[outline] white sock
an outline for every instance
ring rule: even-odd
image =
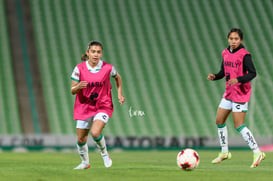
[[[224,153],[228,152],[229,151],[228,146],[228,133],[226,124],[222,124],[224,125],[217,125],[218,129],[218,135],[221,148],[221,152]]]
[[[86,142],[84,145],[80,146],[77,144],[77,149],[79,154],[82,161],[82,162],[89,163],[89,162],[88,147]]]
[[[102,155],[107,154],[106,142],[104,137],[105,136],[101,135],[97,138],[94,138],[94,140],[96,143],[98,149],[100,150]]]
[[[253,153],[257,153],[260,152],[257,142],[256,142],[254,137],[251,132],[247,127],[243,127],[240,132],[240,133],[245,141],[246,141],[248,145],[253,151]]]

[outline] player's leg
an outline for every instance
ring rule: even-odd
[[[216,117],[216,122],[218,133],[219,142],[221,147],[221,151],[216,158],[212,160],[212,163],[219,163],[224,160],[229,159],[231,159],[231,153],[229,152],[228,145],[228,133],[226,123],[226,121],[231,112],[231,105],[232,105],[231,101],[224,99],[222,99],[219,106]]]
[[[225,152],[224,153],[229,151],[228,148],[228,133],[227,128],[226,121],[231,112],[230,110],[226,110],[226,109],[219,108],[217,112],[216,121],[216,122],[218,133],[219,140],[221,148],[221,152]]]
[[[103,113],[97,113],[99,114],[95,115],[93,123],[91,129],[91,136],[92,136],[94,141],[95,141],[97,146],[101,153],[102,158],[104,162],[105,167],[107,167],[107,168],[112,166],[112,161],[110,157],[108,151],[107,153],[107,148],[105,139],[102,133],[102,131],[109,119],[109,117],[107,114]]]
[[[243,104],[241,104],[235,103],[235,105],[233,109],[233,115],[234,125],[236,129],[241,135],[248,145],[253,152],[253,162],[251,166],[251,168],[256,168],[265,157],[265,153],[261,152],[255,139],[252,133],[246,126],[244,123],[245,118],[247,109],[247,103]]]
[[[82,121],[78,120],[77,123],[77,150],[82,161],[78,166],[73,169],[85,169],[90,168],[89,157],[88,153],[88,149],[87,140],[90,127],[90,120]]]

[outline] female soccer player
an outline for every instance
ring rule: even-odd
[[[102,60],[101,59],[103,51],[103,47],[101,43],[97,41],[91,41],[86,52],[82,57],[83,62],[77,65],[74,69],[71,76],[72,81],[71,88],[71,94],[76,94],[74,108],[74,118],[77,122],[76,126],[77,130],[77,146],[78,152],[82,161],[75,169],[86,169],[90,167],[88,152],[87,140],[89,131],[101,153],[102,158],[105,166],[107,168],[112,166],[112,161],[107,151],[105,139],[102,133],[103,128],[107,123],[113,112],[113,106],[111,92],[112,85],[111,87],[110,77],[114,77],[118,92],[118,97],[120,104],[124,103],[125,99],[122,94],[122,81],[120,76],[117,72],[113,65],[107,63]]]
[[[234,28],[229,31],[227,38],[229,45],[226,49],[223,50],[222,55],[223,60],[220,71],[216,74],[209,74],[206,80],[217,80],[222,79],[224,76],[226,80],[226,89],[222,99],[219,105],[216,117],[216,124],[218,128],[218,133],[221,149],[221,151],[217,157],[211,163],[219,163],[224,160],[231,159],[231,154],[228,149],[228,136],[227,131],[226,120],[232,111],[234,125],[236,129],[241,135],[248,145],[253,151],[254,155],[253,158],[253,162],[250,167],[253,168],[257,167],[261,161],[265,158],[265,154],[259,150],[258,144],[255,140],[253,135],[244,123],[245,116],[248,109],[248,104],[251,94],[251,85],[250,81],[256,76],[256,71],[249,52],[245,49],[242,43],[243,39],[243,33],[239,28]]]

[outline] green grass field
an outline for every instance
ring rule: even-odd
[[[113,166],[109,169],[104,168],[102,160],[98,152],[90,152],[91,168],[86,170],[72,170],[80,161],[76,152],[30,152],[26,153],[0,152],[0,181],[73,181],[85,180],[108,181],[144,181],[148,180],[163,181],[190,180],[205,181],[237,181],[257,180],[261,181],[266,180],[273,180],[273,153],[268,152],[266,158],[259,167],[252,169],[249,167],[252,161],[252,151],[232,151],[232,159],[216,165],[209,163],[217,155],[217,151],[204,151],[198,150],[200,157],[200,165],[195,171],[184,171],[179,169],[176,165],[176,155],[179,151],[110,151],[111,157],[113,161]]]

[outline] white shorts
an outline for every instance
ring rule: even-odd
[[[97,113],[96,115],[92,117],[85,120],[77,120],[76,128],[85,129],[91,129],[91,126],[94,120],[100,120],[104,122],[106,125],[107,123],[109,119],[109,118],[108,114],[104,113]]]
[[[224,98],[222,98],[221,103],[220,101],[219,107],[224,109],[231,110],[233,111],[231,112],[247,112],[248,110],[248,102],[243,103],[239,103],[233,102],[230,100],[228,100]]]

